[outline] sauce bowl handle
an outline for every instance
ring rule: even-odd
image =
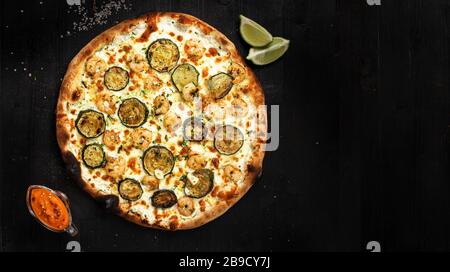
[[[78,235],[78,228],[74,225],[76,224],[71,223],[71,225],[64,231],[66,232],[71,236],[73,237]]]

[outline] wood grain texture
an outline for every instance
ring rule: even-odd
[[[73,217],[80,230],[79,240],[83,251],[175,251],[278,251],[282,250],[343,251],[365,250],[367,241],[378,240],[384,251],[413,250],[450,250],[450,84],[450,1],[441,0],[429,1],[417,0],[381,1],[381,6],[368,6],[364,0],[205,1],[133,1],[131,10],[117,12],[105,25],[99,25],[88,31],[74,32],[72,23],[81,20],[69,8],[65,1],[44,1],[41,6],[38,1],[1,1],[1,90],[0,94],[1,146],[0,222],[1,228],[1,251],[64,251],[69,237],[48,232],[33,221],[26,211],[24,196],[29,184],[44,184],[67,193],[72,203]],[[262,178],[237,205],[219,219],[201,228],[186,232],[168,233],[139,227],[106,212],[70,180],[64,168],[55,139],[55,108],[61,79],[70,60],[92,38],[118,21],[156,10],[184,12],[194,15],[216,27],[233,41],[244,56],[249,49],[238,34],[238,15],[243,14],[258,21],[276,36],[282,36],[291,40],[291,47],[282,59],[266,67],[253,67],[265,90],[267,103],[280,105],[281,144],[278,150],[267,154]],[[93,0],[86,0],[84,6],[92,16]]]

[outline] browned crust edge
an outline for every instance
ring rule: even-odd
[[[264,93],[258,80],[254,74],[239,54],[233,43],[224,35],[213,27],[193,16],[187,14],[170,12],[152,12],[133,19],[126,20],[116,25],[100,34],[92,40],[84,47],[80,51],[72,60],[69,65],[61,86],[56,111],[56,131],[57,141],[69,172],[77,183],[94,198],[105,203],[105,199],[114,200],[113,196],[110,197],[100,194],[81,178],[81,174],[80,163],[68,149],[68,143],[71,131],[68,127],[69,122],[64,108],[74,90],[74,81],[83,71],[82,66],[85,62],[93,53],[104,45],[110,43],[117,34],[126,32],[140,22],[145,21],[149,24],[153,21],[161,17],[168,16],[183,24],[195,24],[206,33],[214,36],[220,44],[230,52],[233,60],[238,62],[246,68],[251,77],[250,82],[249,90],[246,94],[253,98],[255,107],[265,104]],[[245,195],[261,173],[263,160],[265,152],[261,145],[257,145],[261,148],[253,153],[253,158],[248,167],[248,171],[243,184],[232,199],[221,202],[213,208],[192,219],[181,222],[174,229],[169,229],[144,221],[137,215],[124,210],[117,205],[119,201],[106,201],[106,205],[116,213],[127,220],[146,227],[168,230],[192,229],[203,225],[222,215]],[[266,139],[267,123],[265,112],[259,127],[263,134],[261,138]]]

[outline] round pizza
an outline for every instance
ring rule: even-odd
[[[169,230],[188,229],[200,226],[220,216],[246,193],[261,173],[267,126],[264,94],[258,81],[231,41],[213,27],[190,15],[178,13],[150,13],[140,17],[125,21],[107,30],[88,43],[71,61],[61,86],[56,113],[57,140],[68,169],[85,191],[128,220],[144,226]]]

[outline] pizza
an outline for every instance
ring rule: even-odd
[[[61,86],[56,113],[56,128],[57,140],[64,160],[70,172],[85,191],[124,218],[143,226],[168,230],[191,229],[202,225],[220,216],[246,193],[261,173],[267,125],[263,91],[260,84],[231,41],[210,25],[190,15],[178,13],[164,13],[156,12],[122,22],[100,34],[87,44],[74,58],[69,65]]]

